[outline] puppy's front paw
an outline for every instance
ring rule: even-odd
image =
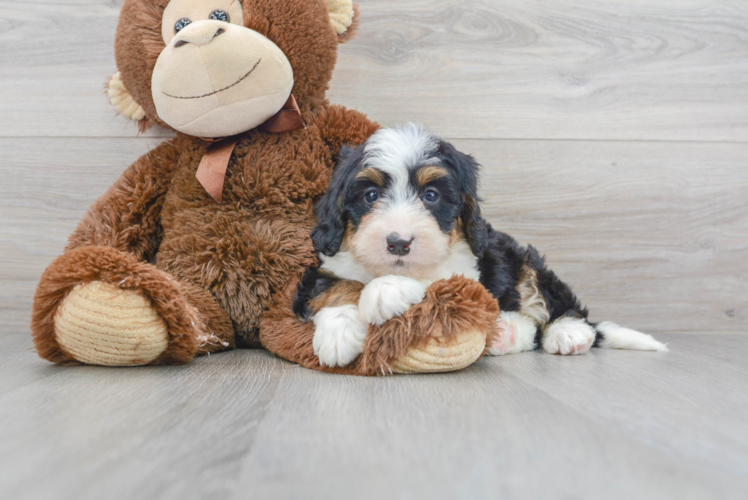
[[[595,338],[595,331],[587,322],[581,319],[567,317],[556,320],[550,325],[544,335],[542,340],[543,348],[546,352],[551,354],[572,355],[584,354],[589,350]]]
[[[314,317],[315,331],[313,339],[313,351],[318,356],[321,366],[346,366],[358,357],[363,351],[364,340],[368,329],[368,324],[359,319],[358,309],[356,305],[351,304],[342,306],[322,308]]]
[[[393,275],[389,275],[374,279],[364,287],[360,297],[358,307],[361,319],[369,324],[381,325],[391,318],[401,315],[412,305],[420,303],[425,296],[426,286],[422,283],[411,278]]]

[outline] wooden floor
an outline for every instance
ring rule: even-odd
[[[573,0],[360,0],[361,24],[357,37],[341,48],[329,100],[355,108],[386,125],[408,120],[423,122],[483,163],[484,214],[495,226],[539,247],[558,274],[572,285],[592,312],[592,320],[613,319],[671,342],[672,353],[596,351],[585,357],[563,358],[531,353],[486,360],[462,372],[448,375],[363,379],[324,375],[291,366],[263,352],[242,351],[203,358],[186,367],[129,369],[59,368],[43,362],[32,352],[28,329],[32,292],[43,269],[57,256],[86,209],[135,159],[171,135],[159,128],[142,135],[109,105],[101,86],[116,71],[112,47],[121,0],[0,0],[0,339],[0,498],[372,498],[745,498],[748,487],[748,267],[748,3],[713,0]]]
[[[745,499],[748,488],[748,335],[660,335],[671,347],[669,354],[595,350],[586,356],[560,357],[533,352],[487,359],[459,373],[367,379],[323,374],[300,368],[275,358],[265,351],[237,351],[202,358],[185,367],[120,369],[90,367],[70,369],[41,362],[31,351],[27,334],[12,333],[0,355],[0,490],[4,499],[358,498],[649,499]]]

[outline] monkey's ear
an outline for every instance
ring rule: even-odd
[[[107,91],[111,104],[114,105],[118,112],[128,118],[137,121],[145,119],[146,115],[145,111],[132,97],[122,82],[120,72],[117,72],[111,79],[108,84]]]
[[[338,36],[339,43],[344,43],[352,38],[358,25],[358,7],[352,3],[352,0],[327,0],[328,11],[329,11],[331,24],[335,32]]]

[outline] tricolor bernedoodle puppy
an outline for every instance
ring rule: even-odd
[[[589,323],[587,310],[564,282],[545,266],[544,259],[533,246],[523,247],[507,234],[495,230],[482,218],[477,191],[479,166],[473,158],[456,150],[451,144],[416,125],[410,124],[378,131],[367,142],[343,158],[333,174],[330,187],[317,206],[318,224],[311,235],[322,266],[307,270],[300,282],[293,309],[301,320],[315,322],[314,351],[324,366],[346,366],[361,353],[369,324],[380,325],[421,301],[429,284],[458,274],[479,281],[498,300],[501,311],[499,328],[504,332],[488,351],[498,355],[530,350],[540,346],[549,354],[583,354],[593,347],[667,351],[667,347],[650,336],[609,322]]]

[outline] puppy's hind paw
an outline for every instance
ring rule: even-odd
[[[586,353],[590,349],[595,338],[595,329],[584,320],[580,319],[567,317],[556,320],[549,326],[543,337],[542,343],[545,351],[550,354],[573,355]]]
[[[361,320],[374,325],[381,325],[391,318],[401,315],[413,305],[422,302],[426,292],[426,286],[422,283],[411,278],[394,275],[389,275],[374,279],[364,287],[359,300],[359,311]]]
[[[322,308],[314,317],[315,331],[313,339],[313,351],[318,356],[321,366],[346,366],[357,358],[363,351],[363,346],[368,328],[368,324],[360,320],[357,306],[351,304],[342,306]]]

